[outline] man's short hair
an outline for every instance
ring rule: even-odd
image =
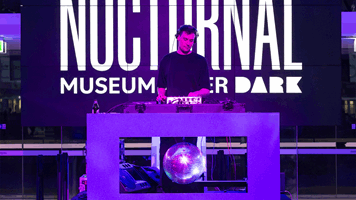
[[[177,39],[179,35],[180,37],[182,33],[185,32],[188,34],[190,34],[194,33],[195,35],[194,43],[196,43],[196,40],[199,35],[199,34],[196,28],[190,25],[182,25],[178,30],[175,36],[176,36]]]

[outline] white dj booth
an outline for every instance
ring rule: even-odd
[[[280,140],[279,142],[280,117],[279,113],[152,113],[128,114],[87,114],[87,155],[88,195],[88,199],[121,199],[126,198],[136,200],[149,199],[166,200],[237,199],[253,200],[266,199],[280,199]],[[119,152],[119,137],[152,137],[157,139],[157,137],[203,137],[213,137],[226,136],[237,137],[242,136],[247,137],[247,163],[248,193],[174,193],[120,194],[120,182],[119,165],[120,161]]]

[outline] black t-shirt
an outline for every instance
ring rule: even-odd
[[[210,89],[209,76],[207,61],[204,57],[193,52],[187,55],[181,55],[176,52],[168,54],[161,60],[159,67],[159,73],[157,83],[157,88],[167,88],[166,96],[188,96],[189,93],[197,91],[203,88]]]

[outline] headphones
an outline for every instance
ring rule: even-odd
[[[176,38],[177,39],[179,35],[181,35],[183,31],[186,31],[190,29],[191,30],[193,30],[194,35],[195,33],[194,43],[196,43],[197,38],[199,35],[199,34],[196,28],[190,25],[182,25],[178,30],[175,36]]]

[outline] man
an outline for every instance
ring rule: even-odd
[[[179,29],[176,35],[178,43],[178,50],[166,55],[161,61],[159,67],[159,72],[157,84],[158,90],[158,95],[157,100],[165,100],[167,96],[199,96],[206,97],[210,92],[209,88],[210,88],[208,67],[206,59],[202,56],[196,53],[191,51],[193,44],[196,40],[198,33],[194,27],[189,25],[182,25]]]
[[[187,25],[182,25],[179,29],[176,35],[178,43],[178,50],[167,55],[160,61],[158,79],[157,83],[158,91],[157,101],[165,100],[167,96],[199,96],[204,97],[208,96],[210,92],[209,87],[210,89],[208,66],[206,59],[203,56],[199,55],[191,50],[193,45],[196,41],[198,34],[197,30],[193,26]],[[196,137],[177,138],[161,137],[160,150],[160,168],[161,182],[160,184],[164,192],[169,193],[191,193],[198,192],[198,189],[195,184],[182,185],[172,182],[165,173],[163,167],[163,159],[166,152],[173,145],[180,142],[188,142],[196,145],[197,141]]]

